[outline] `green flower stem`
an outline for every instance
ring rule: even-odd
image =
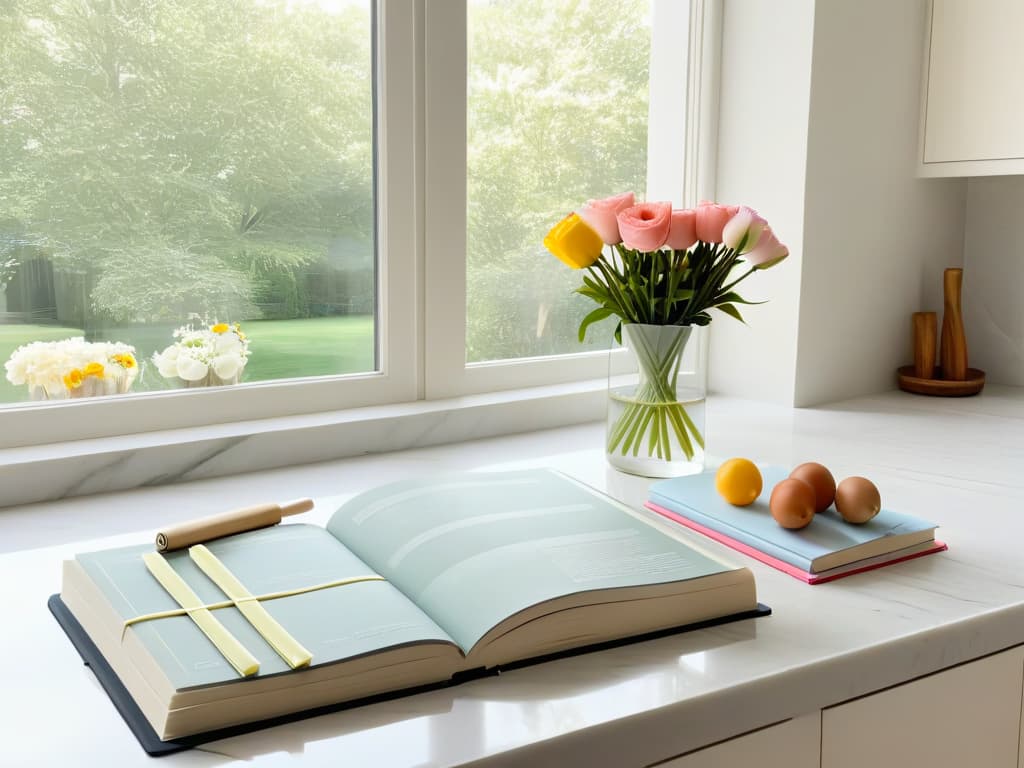
[[[662,457],[661,444],[659,438],[659,421],[656,416],[656,410],[652,409],[652,420],[650,434],[650,438],[648,444],[648,456],[653,456],[656,448],[659,459]]]
[[[631,439],[638,431],[642,434],[643,430],[653,414],[653,410],[646,412],[641,408],[634,408],[630,405],[617,421],[608,439],[608,451],[613,452],[620,442],[629,435]],[[626,444],[628,447],[629,439]]]
[[[623,266],[622,272],[615,272],[616,277],[620,280],[621,289],[629,298],[635,319],[628,322],[646,323],[652,323],[654,319],[647,298],[647,294],[641,283],[640,277],[643,273],[641,268],[644,255],[636,251],[631,251],[620,244],[615,247]]]
[[[728,249],[719,252],[719,246],[715,246],[711,253],[711,261],[713,265],[709,273],[707,280],[703,282],[691,301],[691,306],[698,308],[697,312],[702,311],[719,292],[719,284],[725,280],[735,265],[738,257],[734,252]]]
[[[653,417],[654,411],[653,409],[645,409],[639,429],[639,434],[642,435]],[[641,440],[635,440],[633,443],[633,455],[635,458],[638,454]]]
[[[668,419],[665,418],[665,409],[660,407],[657,411],[657,417],[662,423],[662,441],[665,445],[665,459],[668,463],[672,461],[672,444],[669,439],[669,428]]]
[[[739,296],[730,297],[731,301],[724,300],[730,290],[757,270],[749,268],[736,278],[733,273],[741,258],[737,252],[721,244],[710,244],[699,240],[692,249],[681,250],[642,252],[626,248],[623,244],[613,245],[594,262],[586,267],[588,274],[578,292],[597,303],[600,309],[598,316],[589,315],[581,322],[580,333],[582,339],[591,324],[609,315],[616,315],[622,324],[642,324],[674,326],[706,325],[712,320],[707,311],[722,304],[747,303]],[[727,307],[722,311],[740,319],[734,307]]]
[[[658,360],[655,352],[648,344],[640,332],[630,338],[634,343],[635,352],[643,372],[646,376],[647,382],[636,394],[636,399],[645,404],[653,403],[656,405],[668,402],[674,402],[674,387],[668,395],[668,383],[665,377],[666,363],[671,367],[680,353],[686,338],[683,333],[679,333],[662,360]],[[629,406],[620,418],[609,439],[609,451],[613,451],[624,435],[630,435],[631,439],[635,438],[636,426],[643,414],[642,408],[635,408],[635,403]],[[656,386],[659,379],[665,380],[665,385],[661,387]]]
[[[695,441],[702,450],[705,448],[704,440],[696,426],[683,407],[679,406],[679,414],[686,428],[694,437]]]
[[[678,378],[683,347],[690,336],[681,330],[664,350],[656,350],[641,331],[629,335],[641,371],[642,383],[610,429],[607,446],[608,452],[621,451],[622,455],[638,455],[642,443],[647,441],[647,454],[671,461],[672,455],[671,439],[673,434],[688,461],[696,454],[694,444],[704,448],[704,440],[682,404],[676,401],[676,383]]]
[[[730,283],[721,287],[718,291],[719,294],[723,294],[729,292],[734,287],[756,271],[756,267],[752,267],[742,275]]]
[[[623,284],[616,274],[610,274],[612,268],[605,262],[603,254],[594,264],[602,274],[606,285],[615,302],[622,308],[628,310],[629,316],[636,317],[637,311],[631,302],[627,300],[625,293],[619,287]]]
[[[609,437],[608,450],[611,454],[621,445],[622,456],[632,452],[634,456],[638,454],[640,446],[644,439],[646,430],[650,428],[648,455],[653,455],[656,449],[660,458],[664,454],[670,455],[669,424],[687,459],[692,459],[695,454],[694,443],[703,449],[705,441],[682,405],[674,400],[667,402],[654,402],[648,398],[655,393],[648,389],[640,389],[635,401],[628,404],[613,428],[613,434]]]
[[[681,447],[688,458],[692,458],[695,452],[684,422],[685,411],[678,403],[670,406],[663,409],[667,416],[670,420]],[[681,416],[679,410],[683,412]],[[685,420],[689,421],[688,416]]]

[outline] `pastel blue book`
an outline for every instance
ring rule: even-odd
[[[206,549],[260,605],[312,658],[307,667],[292,668],[271,642],[187,550],[167,553],[165,561],[196,598],[189,614],[147,567],[142,555],[153,561],[152,543],[83,554],[65,563],[61,599],[120,680],[160,740],[174,739],[388,692],[441,683],[474,670],[496,668],[570,650],[703,622],[754,615],[759,611],[752,572],[685,542],[663,521],[632,509],[560,473],[544,470],[443,475],[397,482],[357,496],[338,509],[326,527],[288,523],[206,542]],[[255,675],[239,669],[200,626],[212,616],[259,663]]]
[[[782,528],[774,520],[767,505],[772,488],[789,474],[782,467],[762,467],[764,485],[760,497],[749,506],[741,507],[729,504],[716,492],[714,471],[656,482],[649,489],[649,507],[689,527],[748,554],[776,567],[811,583],[853,572],[860,563],[862,570],[888,563],[903,555],[914,556],[946,548],[934,540],[935,524],[923,519],[883,508],[872,520],[860,525],[848,524],[832,506],[816,515],[812,523],[803,529],[793,530]]]

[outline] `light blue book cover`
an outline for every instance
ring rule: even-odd
[[[649,498],[651,502],[807,572],[815,572],[815,561],[827,556],[853,549],[881,539],[892,539],[893,550],[916,543],[936,527],[934,523],[912,516],[883,508],[875,518],[859,526],[846,523],[833,507],[817,514],[811,524],[802,529],[792,530],[780,527],[771,515],[768,504],[772,488],[789,474],[780,467],[761,467],[764,482],[762,493],[754,503],[745,507],[734,506],[725,501],[716,491],[714,471],[656,482],[650,487]]]

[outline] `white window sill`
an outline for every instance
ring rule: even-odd
[[[239,422],[0,450],[0,507],[223,476],[268,469],[551,428],[603,419],[608,381],[604,379],[432,400]]]

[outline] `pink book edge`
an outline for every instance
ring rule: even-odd
[[[807,572],[791,564],[767,554],[729,536],[702,525],[684,516],[649,501],[644,505],[649,509],[663,516],[761,562],[777,569],[805,583],[812,585],[825,583],[851,575],[881,568],[893,564],[913,559],[949,549],[945,543],[936,540],[932,548],[882,562],[877,562],[837,574],[821,576]]]

